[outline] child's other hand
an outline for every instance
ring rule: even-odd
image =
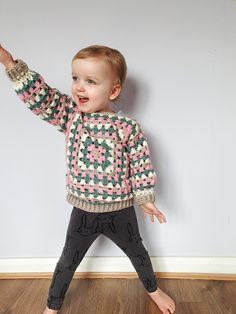
[[[146,215],[150,215],[151,222],[154,222],[154,215],[155,215],[160,223],[166,222],[166,219],[163,213],[160,211],[158,209],[154,204],[155,203],[149,202],[147,202],[139,206],[143,209],[144,217],[145,219],[146,217]]]
[[[15,63],[13,58],[11,54],[1,46],[1,43],[0,45],[0,63],[1,63],[8,69],[12,68],[13,66],[14,68]]]

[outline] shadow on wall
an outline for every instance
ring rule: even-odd
[[[132,77],[127,77],[120,95],[120,99],[116,102],[114,104],[114,110],[118,111],[120,110],[124,113],[130,115],[130,116],[135,118],[138,114],[138,113],[143,111],[145,107],[144,107],[148,102],[149,94],[149,90],[147,85],[143,82]]]
[[[143,128],[149,145],[151,158],[155,170],[157,174],[158,180],[157,186],[155,188],[156,201],[155,204],[158,208],[166,214],[169,223],[169,217],[168,213],[172,211],[179,202],[178,197],[179,193],[178,189],[178,185],[175,179],[174,171],[171,164],[171,159],[165,151],[163,147],[161,147],[159,135],[152,131],[148,132],[146,127],[144,127],[145,114],[148,114],[147,120],[156,125],[156,113],[152,114],[152,109],[148,110],[148,106],[151,102],[151,92],[150,88],[145,81],[132,77],[127,77],[121,93],[120,98],[114,105],[114,110],[117,111],[121,110],[125,114],[129,115],[138,120]],[[147,248],[152,253],[161,256],[163,253],[162,243],[157,240],[153,241],[153,237],[150,233],[149,225],[153,225],[150,221],[150,217],[146,217],[146,221],[144,220],[143,211],[137,204],[135,207],[139,222],[140,230]],[[159,208],[159,198],[162,198],[164,207]],[[165,175],[162,175],[162,169],[165,169]],[[159,224],[156,218],[155,224]],[[158,233],[158,228],[156,232]]]

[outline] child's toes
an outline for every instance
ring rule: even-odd
[[[169,309],[170,313],[174,313],[175,311],[175,303],[173,302],[171,302],[169,306]]]
[[[168,312],[167,311],[168,314],[171,313],[171,314],[175,312],[175,308],[172,306],[170,306]]]
[[[176,303],[172,304],[172,308],[174,312],[175,310],[175,304]]]

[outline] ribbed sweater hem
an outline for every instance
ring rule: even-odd
[[[121,201],[113,202],[102,203],[96,204],[96,202],[89,202],[85,200],[79,198],[73,195],[68,192],[66,196],[66,199],[68,203],[83,210],[90,212],[110,212],[120,210],[131,206],[134,205],[134,198],[133,198],[126,200]]]

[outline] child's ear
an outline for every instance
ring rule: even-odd
[[[112,100],[116,99],[119,95],[121,91],[121,85],[118,83],[114,85],[111,92],[109,99]]]

